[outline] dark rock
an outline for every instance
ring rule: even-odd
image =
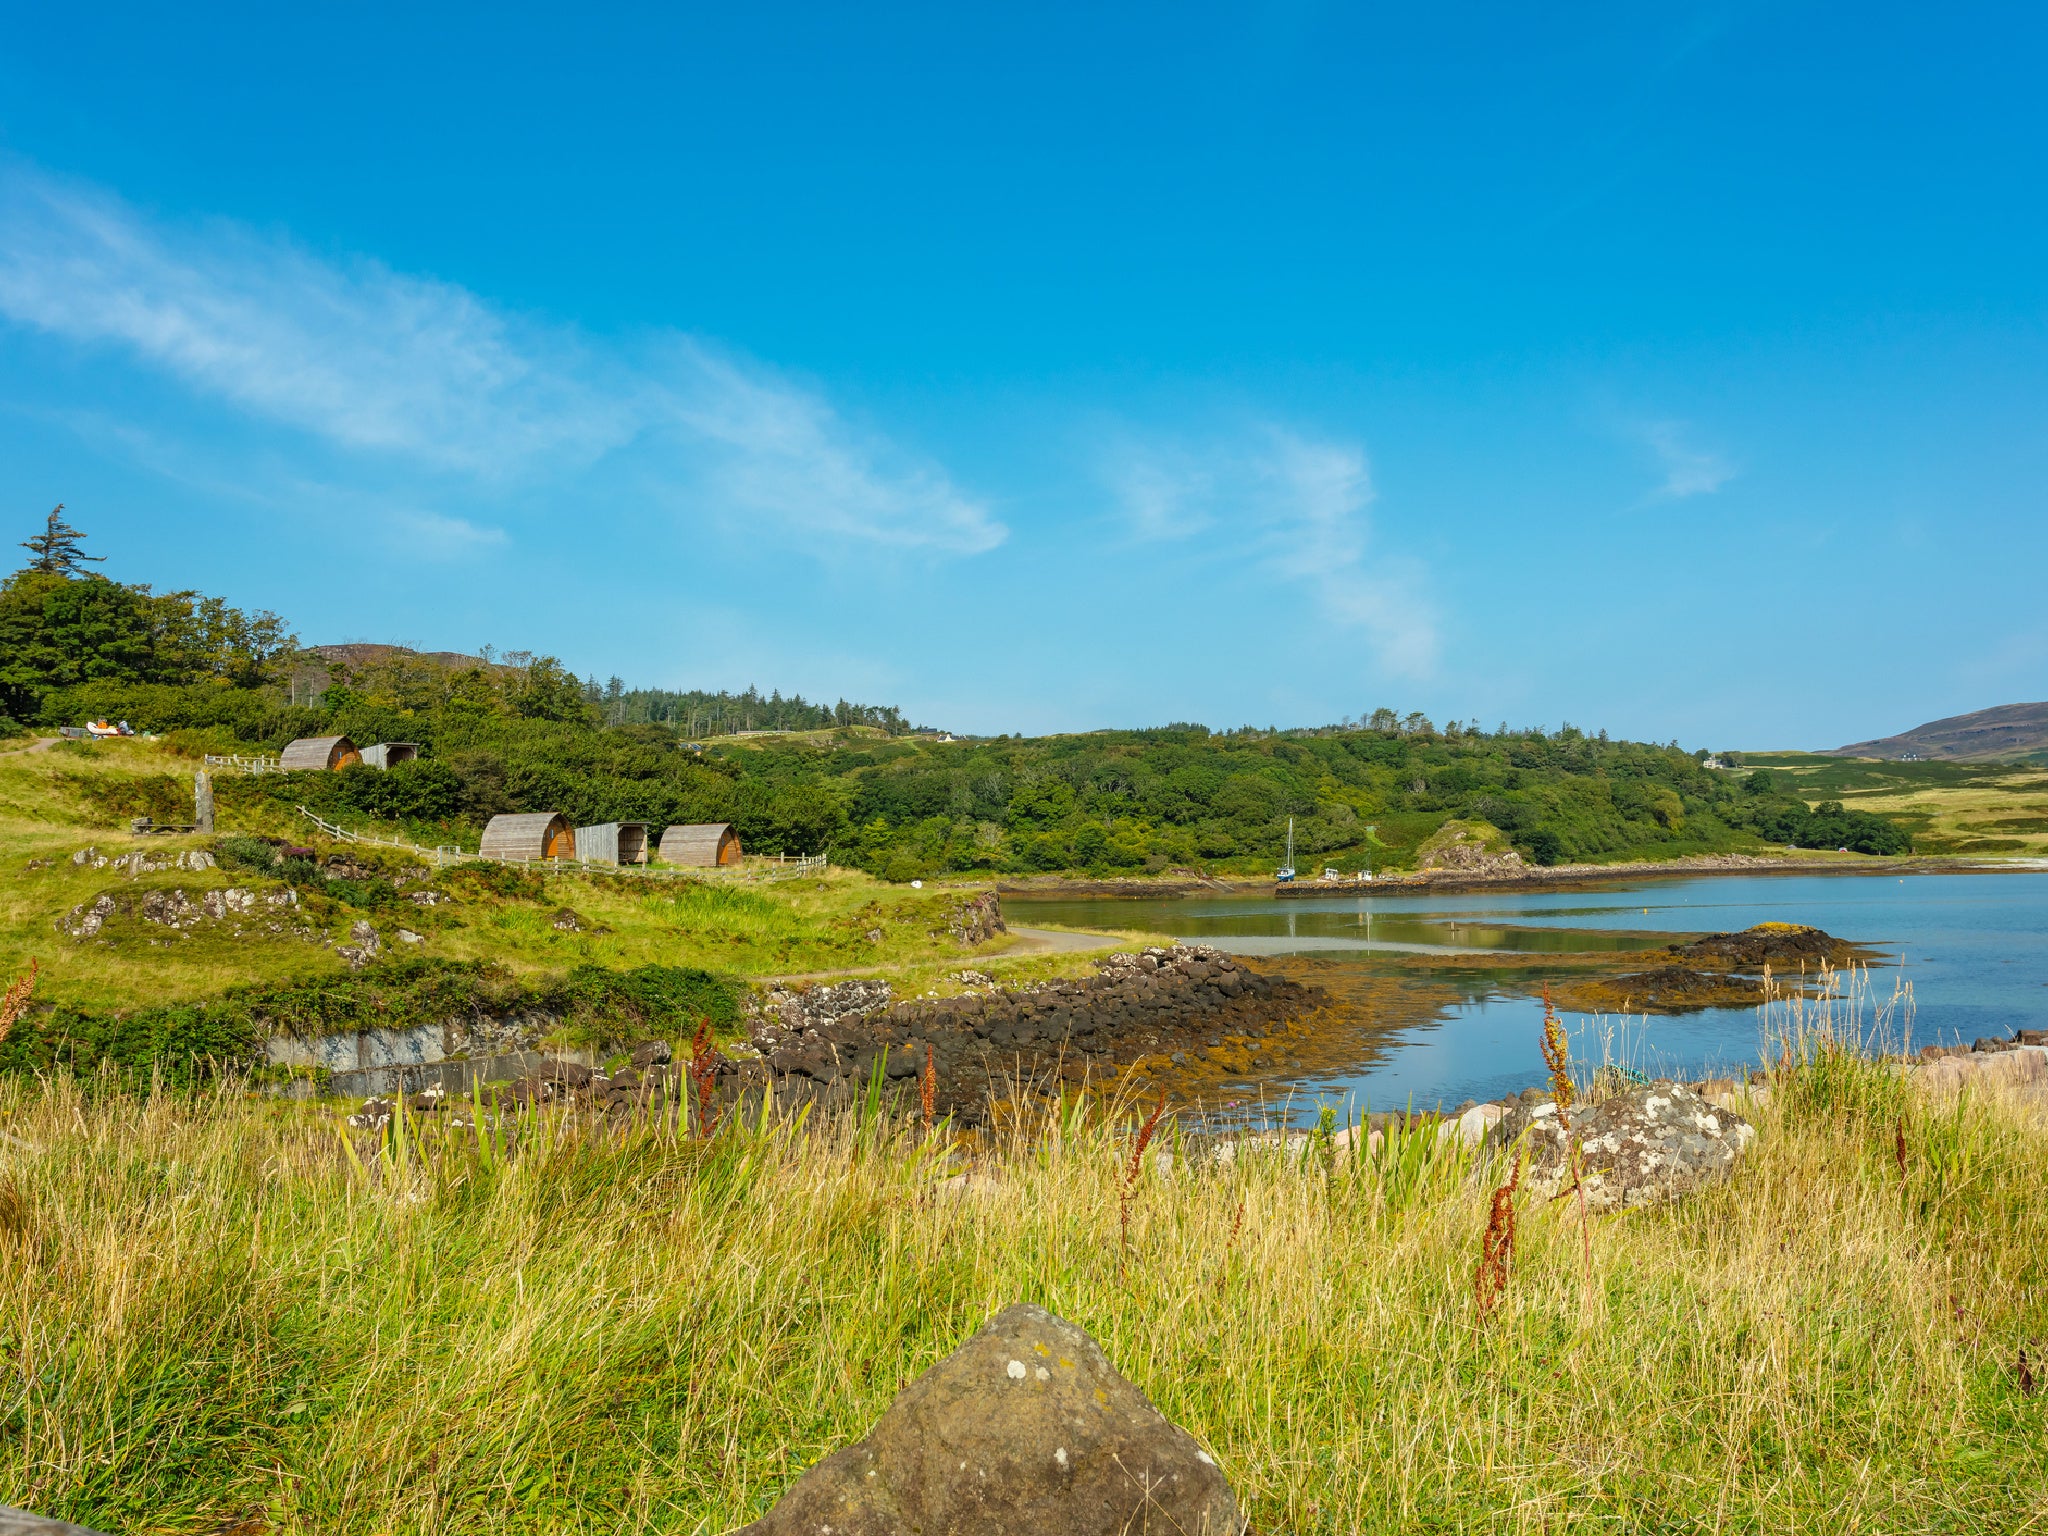
[[[900,1392],[865,1440],[836,1452],[804,1474],[765,1517],[744,1528],[744,1536],[995,1536],[1022,1531],[1052,1536],[1117,1536],[1140,1532],[1240,1536],[1248,1529],[1222,1473],[1190,1436],[1162,1416],[1138,1389],[1116,1372],[1087,1333],[1032,1304],[1007,1307],[958,1349]]]
[[[392,1101],[381,1098],[372,1098],[366,1102],[357,1113],[349,1117],[349,1126],[359,1129],[380,1130],[387,1125],[393,1116],[395,1107]]]
[[[670,1062],[674,1056],[669,1042],[665,1040],[650,1040],[637,1045],[631,1053],[631,1063],[634,1068],[644,1071],[653,1066]]]
[[[549,1061],[544,1071],[548,1077],[571,1088],[584,1088],[590,1084],[594,1075],[590,1068],[580,1063],[569,1060],[558,1059]]]
[[[1707,1181],[1727,1175],[1755,1133],[1746,1119],[1712,1104],[1680,1083],[1661,1081],[1629,1088],[1595,1105],[1578,1105],[1570,1113],[1572,1135],[1579,1143],[1587,1210],[1600,1213],[1672,1199]],[[1555,1102],[1516,1104],[1486,1136],[1485,1148],[1504,1152],[1525,1136],[1529,1157],[1524,1183],[1539,1199],[1557,1196],[1571,1184],[1570,1158]]]

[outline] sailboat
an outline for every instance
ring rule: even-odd
[[[1277,872],[1277,880],[1281,882],[1294,881],[1296,874],[1294,863],[1294,819],[1290,817],[1288,823],[1287,847],[1284,865]]]

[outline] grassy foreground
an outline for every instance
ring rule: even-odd
[[[1737,1179],[1672,1208],[1595,1222],[1590,1313],[1570,1204],[1524,1211],[1513,1277],[1491,1322],[1476,1320],[1471,1285],[1493,1173],[1419,1139],[1364,1159],[1267,1157],[1137,1179],[1124,1248],[1118,1206],[1130,1127],[1064,1109],[986,1155],[987,1189],[940,1193],[941,1160],[912,1131],[868,1121],[726,1128],[707,1141],[650,1129],[614,1135],[558,1121],[511,1153],[468,1137],[353,1154],[331,1118],[274,1101],[83,1094],[74,1083],[0,1082],[0,1499],[116,1531],[361,1532],[720,1531],[757,1513],[808,1463],[862,1433],[900,1387],[1008,1301],[1033,1298],[1093,1331],[1117,1364],[1218,1457],[1263,1531],[2022,1531],[2048,1523],[2048,1387],[2024,1394],[2016,1368],[2022,1344],[2048,1378],[2048,1126],[2038,1105],[1922,1102],[1889,1071],[1825,1052],[1782,1084]]]

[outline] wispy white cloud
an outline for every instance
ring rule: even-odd
[[[0,318],[84,347],[114,350],[252,419],[300,430],[349,456],[411,465],[489,488],[515,479],[578,474],[610,458],[631,455],[641,479],[675,486],[694,511],[757,528],[763,518],[827,538],[961,555],[991,549],[1007,534],[987,505],[957,488],[943,470],[848,422],[818,390],[692,337],[627,346],[597,342],[566,327],[505,313],[457,285],[401,273],[370,259],[335,261],[225,222],[185,228],[151,221],[106,192],[58,181],[20,163],[0,163]],[[465,520],[441,517],[460,543]]]
[[[1212,520],[1207,504],[1214,491],[1212,474],[1198,459],[1186,452],[1162,445],[1123,441],[1105,459],[1105,474],[1136,539],[1146,542],[1180,541],[1209,529]]]
[[[414,551],[429,558],[454,559],[507,544],[505,530],[479,525],[465,518],[433,512],[396,509],[386,514],[389,523]]]
[[[1197,532],[1222,558],[1245,560],[1309,592],[1325,619],[1363,632],[1382,665],[1397,673],[1422,676],[1433,668],[1439,647],[1438,622],[1420,562],[1373,547],[1370,510],[1375,497],[1366,452],[1356,444],[1318,439],[1268,424],[1199,451],[1176,445],[1146,447],[1126,441],[1111,457],[1106,477],[1135,538],[1150,541],[1180,539]]]
[[[707,476],[730,509],[761,514],[822,533],[906,547],[928,545],[963,554],[980,553],[1002,543],[1008,532],[982,503],[962,495],[937,466],[915,460],[881,437],[851,429],[819,394],[798,388],[693,339],[679,339],[667,351],[674,361],[656,395],[659,413],[697,453]]]
[[[1739,473],[1737,465],[1722,453],[1695,445],[1683,423],[1662,419],[1641,425],[1640,436],[1656,457],[1665,478],[1651,493],[1649,500],[1677,500],[1714,493]]]

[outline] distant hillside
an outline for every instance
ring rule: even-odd
[[[2048,761],[2048,702],[2005,705],[1933,721],[1898,735],[1844,746],[1829,755],[1894,759],[1913,757],[1929,760],[1968,761]]]
[[[629,688],[616,676],[601,684],[594,676],[582,684],[584,700],[601,711],[603,722],[610,725],[662,724],[694,737],[752,735],[763,732],[807,731],[864,726],[898,737],[932,728],[911,726],[897,707],[860,704],[841,699],[831,704],[807,701],[799,693],[784,697],[777,689],[765,696],[752,686],[744,692]],[[366,674],[380,668],[424,664],[454,672],[478,668],[498,679],[516,677],[537,659],[530,652],[514,651],[478,656],[452,652],[419,652],[395,644],[351,642],[312,646],[305,656],[315,657],[330,679],[373,687]],[[315,679],[315,691],[327,685]]]
[[[371,666],[399,656],[459,670],[487,665],[483,657],[463,653],[449,652],[417,652],[400,645],[361,642],[311,646],[311,652],[325,660],[351,670]]]

